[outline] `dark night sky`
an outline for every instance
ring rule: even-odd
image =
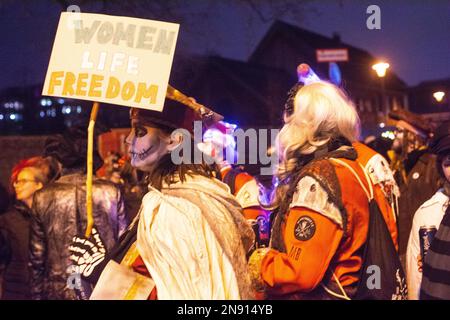
[[[365,49],[377,57],[383,58],[390,62],[393,71],[410,85],[415,85],[421,81],[446,78],[450,78],[450,0],[421,1],[415,0],[366,1],[348,0],[323,0],[311,2],[305,6],[304,14],[295,18],[287,16],[282,20],[330,37],[333,32],[338,32],[344,42]],[[45,74],[61,8],[54,1],[46,0],[31,1],[19,0],[14,1],[0,0],[0,38],[2,42],[0,53],[0,88],[40,83],[44,81]],[[244,8],[234,0],[213,1],[206,4],[205,0],[187,0],[182,12],[199,12],[207,6],[209,10],[207,16],[208,27],[181,24],[176,52],[213,53],[224,57],[245,60],[249,55],[271,25],[255,18],[254,12]],[[381,6],[381,30],[367,30],[366,25],[366,7],[372,3]],[[253,14],[253,18],[249,22],[249,14]]]

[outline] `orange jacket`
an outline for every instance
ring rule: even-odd
[[[255,187],[256,183],[255,178],[246,172],[239,172],[236,176],[234,183],[234,195],[243,208],[244,217],[248,220],[256,220],[260,225],[260,232],[259,236],[262,241],[268,242],[269,238],[269,212],[263,209],[258,202],[259,191],[257,187]],[[226,181],[227,175],[231,172],[232,168],[230,167],[225,167],[221,172],[222,181]],[[249,186],[253,185],[253,187]]]
[[[240,172],[240,173],[236,175],[235,184],[235,190],[234,195],[236,195],[243,186],[248,182],[253,180],[254,178],[249,174],[245,172]],[[232,168],[233,167],[229,166],[224,168],[221,171],[221,175],[222,181],[224,181],[227,175],[232,171]]]
[[[262,260],[261,269],[261,277],[266,284],[268,293],[274,295],[301,294],[310,292],[322,282],[327,271],[331,269],[344,288],[355,285],[359,279],[359,272],[362,265],[362,249],[367,237],[369,218],[368,197],[357,178],[344,165],[330,161],[335,169],[341,192],[341,200],[346,212],[347,220],[345,224],[339,224],[332,214],[329,204],[325,203],[322,209],[319,205],[314,208],[294,205],[287,214],[285,224],[282,228],[282,234],[287,253],[281,252],[271,249]],[[363,170],[355,161],[340,159],[349,165],[356,173],[367,190],[369,187]],[[392,234],[396,234],[396,227],[393,219],[385,219]],[[363,159],[371,151],[360,148],[358,158]],[[307,197],[319,192],[312,184]],[[386,201],[386,197],[380,197],[374,192],[374,196],[378,203]],[[326,213],[323,208],[328,208]]]

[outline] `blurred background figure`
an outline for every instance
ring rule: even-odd
[[[104,178],[112,182],[117,185],[121,185],[125,183],[121,176],[119,160],[121,157],[119,153],[115,152],[109,152],[107,156],[105,157],[103,166],[99,171],[103,169],[104,170],[103,174],[103,178]],[[99,174],[99,172],[97,172],[97,177]]]
[[[85,127],[79,126],[68,129],[63,135],[56,135],[48,138],[45,145],[45,155],[54,157],[61,163],[62,167],[61,177],[35,194],[33,206],[33,216],[30,240],[31,283],[32,299],[87,299],[90,294],[90,286],[76,287],[70,280],[75,271],[70,264],[68,247],[74,236],[84,234],[86,226],[86,166],[87,132]],[[112,183],[107,181],[93,179],[93,213],[95,226],[107,249],[111,249],[127,226],[126,217],[122,194],[119,188]],[[93,163],[94,171],[98,170],[103,163],[94,145],[94,158]]]
[[[443,188],[439,189],[432,197],[422,204],[415,214],[409,239],[407,251],[407,272],[409,295],[409,299],[418,300],[420,290],[420,299],[443,299],[447,300],[450,299],[450,286],[447,281],[450,277],[450,212],[449,208],[450,194],[450,122],[445,122],[436,131],[433,139],[430,144],[430,151],[437,155],[436,164],[439,173],[443,182]],[[436,232],[430,237],[428,237],[430,247],[427,249],[422,241],[420,233],[422,228],[426,228],[428,233]],[[422,275],[422,264],[423,266],[423,278]]]
[[[148,190],[147,185],[142,172],[139,172],[131,166],[130,157],[126,155],[122,155],[119,153],[110,151],[104,159],[104,165],[97,171],[96,176],[114,183],[121,191],[123,195],[126,209],[127,221],[132,221],[138,212],[143,197]]]
[[[0,186],[0,215],[6,212],[11,202],[11,195],[6,188],[1,185]]]
[[[434,155],[430,153],[427,146],[430,138],[433,132],[433,127],[421,116],[402,109],[390,112],[389,117],[395,121],[396,131],[391,151],[388,154],[393,172],[400,190],[400,195],[398,208],[399,216],[398,220],[399,242],[399,252],[402,263],[405,269],[405,254],[409,236],[411,229],[413,217],[418,208],[436,192],[440,186],[440,181],[438,172],[435,165],[436,161]]]
[[[31,208],[33,204],[33,199],[35,192],[41,189],[50,182],[58,177],[59,173],[59,164],[52,158],[33,157],[20,162],[13,168],[11,176],[11,184],[14,196],[14,200],[8,209],[6,213],[0,216],[0,225],[4,230],[3,236],[6,237],[10,245],[11,257],[4,274],[3,289],[2,299],[14,300],[18,299],[22,300],[31,298],[30,291],[28,265],[29,259],[28,254],[30,231],[30,226],[32,218]]]
[[[255,232],[256,240],[256,247],[267,247],[269,243],[270,233],[270,215],[269,211],[263,209],[259,201],[260,194],[262,190],[255,177],[246,172],[244,167],[237,165],[238,155],[235,138],[233,134],[238,126],[222,121],[220,121],[207,129],[203,135],[203,142],[199,143],[198,147],[204,154],[213,159],[218,168],[217,178],[229,186],[230,191],[236,198],[239,203],[242,207],[245,218],[251,223]]]
[[[6,229],[4,228],[3,224],[0,224],[0,299],[2,299],[3,287],[3,275],[5,270],[11,259],[11,247],[8,234]],[[10,198],[9,194],[5,188],[0,185],[0,219],[5,212],[8,208],[10,202]]]
[[[7,232],[4,228],[0,227],[0,299],[3,299],[3,275],[11,259],[11,246]]]
[[[378,153],[382,155],[385,159],[389,161],[389,158],[388,151],[391,150],[393,144],[393,140],[389,138],[382,136],[374,137],[376,136],[368,136],[364,141],[365,144],[369,147],[374,150]]]

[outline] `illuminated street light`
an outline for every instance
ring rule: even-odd
[[[390,66],[389,63],[384,62],[380,62],[378,63],[373,65],[372,68],[374,70],[375,70],[378,76],[378,77],[382,78],[385,77],[386,73],[386,71],[389,67]]]
[[[381,109],[385,117],[387,115],[388,109],[386,99],[385,80],[386,72],[389,67],[389,63],[383,62],[379,62],[373,65],[372,64],[372,69],[376,71],[377,75],[380,79],[381,89]]]
[[[438,91],[433,93],[433,97],[435,98],[437,102],[442,102],[445,95],[445,93],[441,91]]]

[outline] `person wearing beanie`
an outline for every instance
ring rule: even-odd
[[[74,272],[69,259],[70,253],[67,248],[73,237],[86,229],[86,165],[87,131],[85,126],[75,126],[60,135],[51,136],[46,140],[44,154],[58,160],[62,167],[61,177],[55,181],[47,185],[35,194],[32,209],[34,218],[31,223],[30,246],[29,250],[31,270],[30,278],[32,299],[65,300],[88,299],[91,289],[87,283],[76,288]],[[94,223],[99,234],[103,238],[105,247],[111,249],[128,225],[125,212],[123,198],[119,188],[107,181],[99,180],[93,180],[93,207]],[[94,149],[94,170],[102,166],[102,161],[97,151]]]
[[[409,238],[406,256],[407,266],[407,274],[409,294],[409,299],[415,300],[419,299],[450,299],[450,285],[448,281],[450,277],[450,208],[449,204],[450,198],[450,122],[444,122],[436,131],[433,139],[430,144],[430,151],[437,156],[436,161],[436,166],[444,186],[436,192],[431,198],[421,205],[419,209],[415,213]],[[437,231],[432,242],[424,261],[421,256],[420,246],[419,231],[420,227],[435,227]]]

